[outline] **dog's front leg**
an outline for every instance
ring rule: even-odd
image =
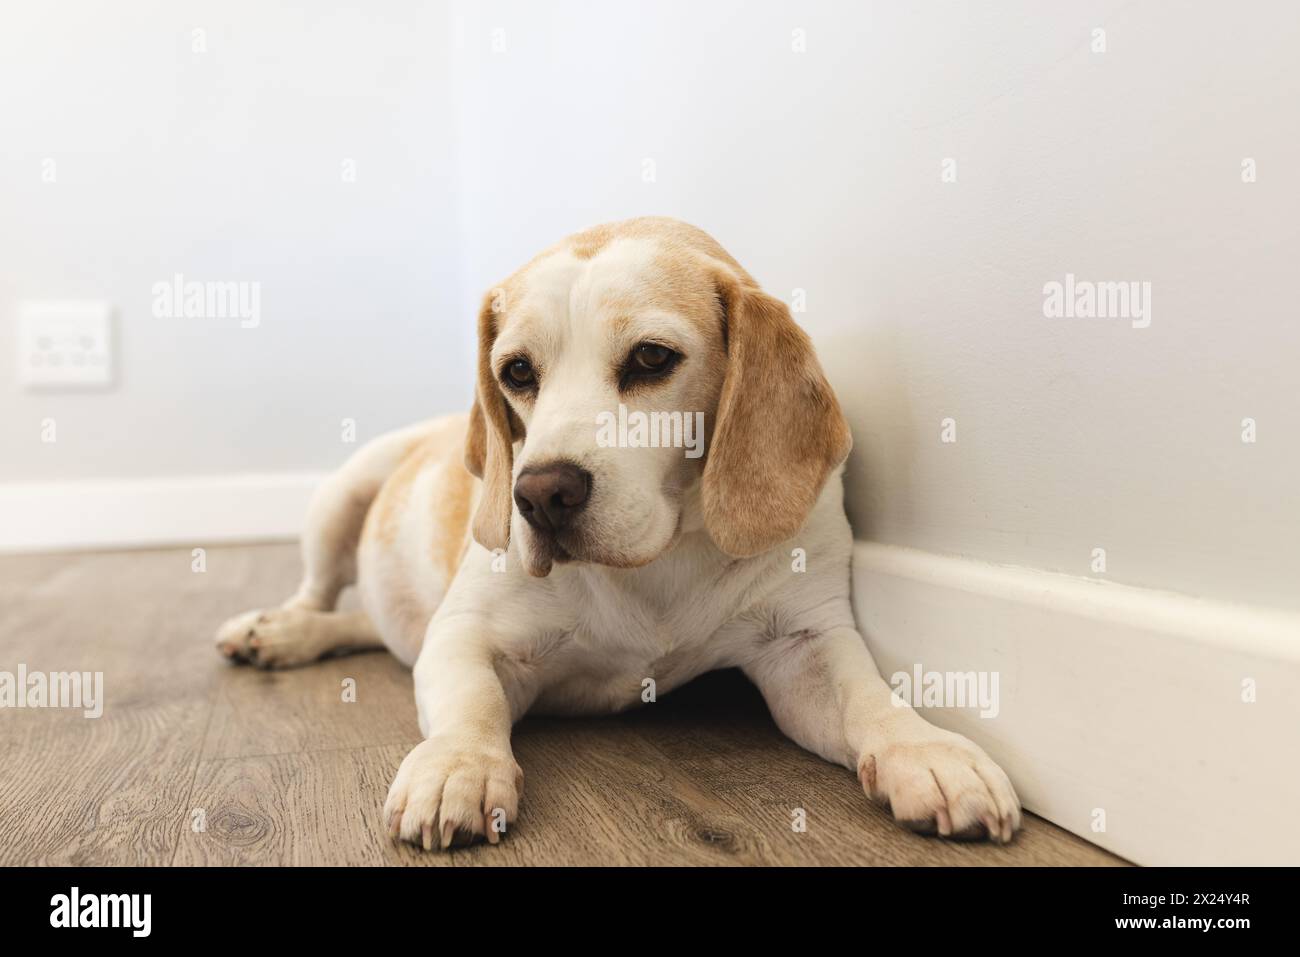
[[[403,761],[392,784],[383,813],[391,835],[432,850],[435,840],[446,849],[456,836],[483,837],[495,844],[517,814],[523,774],[513,757],[510,740],[512,723],[528,706],[521,700],[511,700],[494,666],[494,653],[478,622],[460,617],[441,620],[435,615],[413,671],[421,731],[426,737]],[[511,688],[517,699],[525,692]]]
[[[868,796],[888,803],[896,819],[914,830],[956,838],[984,837],[1006,843],[1021,823],[1020,803],[1004,771],[966,737],[933,726],[895,697],[878,672],[861,636],[852,626],[842,625],[823,630],[805,628],[763,644],[744,670],[759,687],[780,729],[797,743],[831,761],[856,770]]]

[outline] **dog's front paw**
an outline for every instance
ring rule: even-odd
[[[934,737],[887,744],[859,761],[859,777],[869,797],[888,803],[897,821],[916,831],[959,840],[984,839],[1007,844],[1021,823],[1020,802],[1006,774],[977,745],[962,736],[934,728]]]
[[[384,818],[391,836],[432,849],[436,838],[441,848],[448,848],[457,837],[473,840],[483,837],[495,845],[508,824],[516,819],[523,775],[508,749],[496,750],[437,736],[419,743],[404,759],[391,786],[384,810]]]

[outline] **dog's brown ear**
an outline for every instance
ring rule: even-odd
[[[717,546],[735,558],[756,555],[795,535],[802,528],[830,472],[844,460],[851,449],[851,435],[836,398],[820,366],[807,334],[794,322],[785,304],[725,269],[718,273],[717,283],[728,359],[710,448],[705,463],[702,493],[705,524]]]
[[[484,299],[478,318],[478,354],[475,399],[471,409],[464,456],[466,469],[482,480],[482,493],[472,524],[472,532],[475,539],[487,549],[508,548],[512,504],[513,438],[510,413],[491,367],[491,351],[498,332],[498,296],[490,292]]]

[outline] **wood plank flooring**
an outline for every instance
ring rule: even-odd
[[[71,711],[0,709],[0,864],[287,865],[613,865],[618,864],[1107,865],[1125,862],[1032,815],[1013,845],[952,844],[910,834],[865,799],[853,775],[800,750],[777,731],[756,691],[737,673],[712,674],[636,713],[597,719],[526,719],[516,730],[515,751],[527,778],[520,818],[504,842],[431,854],[392,844],[381,831],[380,810],[392,776],[406,751],[419,740],[409,672],[384,653],[358,655],[286,672],[263,672],[224,663],[212,648],[211,636],[222,619],[249,608],[276,604],[293,591],[300,573],[296,548],[284,544],[207,549],[205,572],[194,572],[189,549],[0,557],[0,670],[104,672],[105,713],[96,720]],[[806,809],[807,831],[798,833],[790,826],[795,808]],[[356,681],[356,702],[344,701],[343,683]]]

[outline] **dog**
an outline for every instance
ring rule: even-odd
[[[511,726],[526,713],[607,714],[635,706],[711,670],[736,666],[758,687],[780,729],[803,748],[854,771],[869,797],[887,803],[898,822],[926,834],[1008,842],[1021,823],[1020,800],[1003,770],[966,737],[934,727],[893,694],[875,666],[851,613],[849,575],[852,534],[843,508],[842,468],[851,446],[850,431],[808,339],[781,301],[767,294],[709,234],[673,219],[642,218],[586,229],[543,252],[486,295],[479,313],[476,394],[470,411],[382,436],[362,447],[312,498],[302,541],[305,575],[297,593],[277,609],[244,614],[222,625],[216,641],[224,656],[264,667],[290,667],[349,650],[383,646],[412,669],[422,740],[401,762],[382,812],[391,836],[430,849],[481,839],[495,844],[517,817],[523,778],[511,748]],[[687,425],[704,415],[703,455],[683,447]],[[340,591],[356,582],[363,611],[335,611]],[[652,428],[623,433],[627,421],[648,421]]]

